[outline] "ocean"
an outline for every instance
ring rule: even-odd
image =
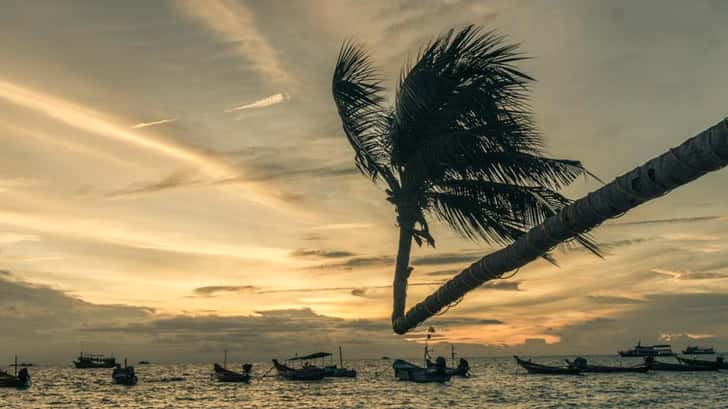
[[[529,375],[509,357],[469,359],[474,376],[466,379],[456,377],[448,384],[419,384],[395,381],[389,360],[351,360],[344,365],[358,370],[358,379],[329,379],[319,382],[290,382],[266,375],[271,363],[255,363],[251,384],[221,384],[210,379],[212,365],[150,365],[136,366],[139,383],[132,387],[111,384],[111,369],[78,370],[68,367],[30,367],[33,384],[28,390],[0,389],[0,407],[5,408],[334,408],[563,408],[728,408],[728,372],[660,372],[617,374],[586,374],[578,376]],[[612,357],[588,357],[591,363],[633,365],[641,360]],[[557,364],[563,362],[563,357],[540,357],[533,360],[538,363]]]

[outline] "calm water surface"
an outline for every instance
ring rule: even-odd
[[[263,376],[270,367],[269,363],[258,363],[254,368],[255,379],[249,384],[220,384],[210,380],[211,365],[160,365],[136,366],[140,383],[132,388],[111,384],[111,370],[80,370],[59,367],[31,368],[34,385],[28,390],[0,389],[0,408],[9,408],[344,408],[564,408],[624,408],[639,407],[662,408],[728,408],[728,372],[690,373],[655,372],[644,374],[587,374],[579,376],[557,376],[529,375],[508,358],[470,359],[475,376],[468,379],[455,378],[450,384],[418,384],[394,381],[390,361],[351,361],[347,366],[355,367],[359,373],[358,379],[330,379],[320,382],[291,382]],[[589,362],[630,365],[641,361],[607,357],[591,357]],[[536,358],[536,362],[558,364],[561,357]]]

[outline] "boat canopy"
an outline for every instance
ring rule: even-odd
[[[327,357],[332,355],[331,353],[323,352],[316,352],[318,353],[314,353],[307,355],[303,356],[299,356],[287,359],[290,361],[301,360],[306,360],[317,359]]]

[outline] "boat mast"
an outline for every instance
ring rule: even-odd
[[[227,349],[225,349],[224,352],[224,358],[223,369],[226,369],[227,355]]]
[[[343,359],[342,352],[342,348],[339,344],[339,354],[340,368],[343,368]]]
[[[454,344],[451,344],[451,356],[453,368],[455,365],[455,355]]]
[[[18,368],[18,360],[17,355],[15,355],[14,360],[14,375],[17,376]]]

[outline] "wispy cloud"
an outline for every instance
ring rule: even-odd
[[[175,118],[171,118],[169,119],[165,119],[156,121],[148,122],[137,123],[130,128],[135,129],[136,129],[148,127],[153,126],[160,125],[168,123],[176,122],[178,120]]]
[[[242,170],[220,159],[183,144],[155,135],[137,133],[117,124],[108,116],[69,101],[8,82],[0,80],[0,97],[20,106],[34,110],[62,123],[77,129],[97,135],[102,136],[143,149],[174,158],[194,166],[212,178],[221,179],[239,176]],[[244,187],[246,191],[245,198],[280,210],[285,209],[290,211],[290,206],[279,199],[280,192],[272,192],[270,188],[253,183],[246,183]]]
[[[252,68],[269,81],[276,83],[285,83],[290,81],[290,76],[283,68],[277,53],[268,40],[257,28],[256,16],[245,5],[232,1],[224,0],[212,1],[183,0],[176,3],[179,10],[192,19],[206,27],[218,36],[220,40],[226,43],[234,43],[237,54],[252,65]]]
[[[251,103],[246,104],[230,108],[224,111],[228,113],[249,109],[255,109],[267,107],[281,103],[286,101],[290,99],[290,95],[286,93],[278,93],[273,95],[257,100]]]

